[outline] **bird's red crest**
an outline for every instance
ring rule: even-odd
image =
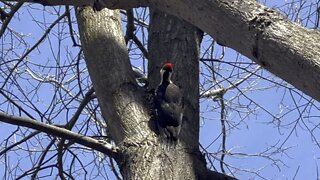
[[[165,70],[173,71],[173,67],[172,63],[165,63],[162,69]]]

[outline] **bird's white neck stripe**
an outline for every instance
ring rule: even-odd
[[[164,83],[163,82],[163,76],[165,71],[162,69],[160,70],[161,78],[160,84]],[[169,72],[169,77],[168,75],[169,83],[172,83],[171,78],[172,73]]]

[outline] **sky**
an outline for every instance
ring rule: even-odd
[[[306,127],[310,127],[310,120],[316,121],[319,116],[319,112],[314,108],[310,108],[310,114],[316,117],[313,118],[300,117],[297,111],[291,112],[287,114],[279,121],[275,121],[272,116],[261,109],[263,108],[275,115],[283,115],[280,110],[294,108],[294,102],[300,105],[302,111],[308,101],[302,98],[297,94],[293,92],[291,93],[280,87],[270,88],[270,83],[265,80],[260,80],[256,77],[249,82],[256,83],[255,90],[244,93],[262,107],[249,106],[257,110],[253,115],[228,132],[226,148],[232,153],[238,153],[239,155],[226,157],[226,162],[232,166],[240,168],[244,171],[260,171],[261,177],[253,173],[237,172],[233,171],[239,179],[316,179],[317,175],[317,167],[320,155],[319,147],[316,146]],[[207,147],[208,151],[215,152],[219,149],[221,142],[221,138],[217,138],[221,131],[221,124],[219,118],[219,104],[215,101],[211,99],[201,99],[201,117],[200,142],[203,147]],[[26,40],[31,44],[35,43],[43,33],[43,28],[45,28],[53,22],[55,16],[43,16],[42,6],[37,6],[20,12],[19,16],[10,23],[10,27],[14,28],[16,32],[27,36]],[[42,49],[31,54],[28,59],[39,62],[45,61],[59,50],[72,46],[70,39],[65,40],[66,45],[58,45],[55,38],[51,38],[41,45]],[[240,56],[231,49],[226,48],[224,62],[238,60],[242,62],[250,62],[246,57]],[[231,122],[235,122],[239,121],[239,114],[234,110],[230,108],[227,111],[227,120]],[[271,74],[265,71],[259,71],[258,74],[262,75],[268,79],[280,82],[282,80],[273,77]],[[231,66],[223,65],[226,71],[220,71],[222,76],[232,75]],[[288,3],[286,1],[268,0],[267,5],[271,7],[275,5]],[[39,95],[39,103],[46,103],[49,98],[47,92]],[[3,133],[9,133],[15,128],[2,124],[0,128]],[[234,90],[224,96],[226,100],[231,99],[239,93],[238,90]],[[246,97],[238,100],[240,104],[249,105],[250,101]],[[222,51],[221,47],[216,46],[215,56],[219,57]],[[208,35],[203,41],[203,46],[207,46],[211,41]],[[283,163],[276,161],[279,166],[280,170],[269,157],[283,161]],[[204,64],[201,64],[200,69],[205,73],[209,73]],[[220,171],[219,163],[215,160],[214,167]],[[136,60],[131,62],[138,67],[143,67]],[[289,124],[288,128],[278,128],[278,124],[284,125]],[[244,83],[239,88],[244,90],[248,85]],[[33,19],[46,22],[46,24],[40,24]],[[43,87],[43,90],[51,91],[50,87]],[[280,146],[286,150],[282,152],[277,149]],[[233,101],[227,101],[231,106],[237,99]],[[51,46],[48,49],[48,42],[56,46]],[[17,49],[22,53],[26,49]],[[296,124],[296,131],[291,131]],[[58,28],[67,28],[62,25]],[[300,118],[297,124],[293,123]],[[0,171],[0,177],[4,173]],[[256,155],[265,156],[262,158]],[[2,39],[0,43],[5,43]],[[19,43],[15,45],[19,48]],[[64,57],[64,53],[59,56]],[[201,80],[206,80],[203,76]],[[4,97],[0,97],[1,102]],[[274,156],[269,155],[274,152]],[[293,96],[296,102],[292,100]],[[244,151],[247,155],[243,155]],[[109,171],[109,175],[113,174]],[[60,36],[56,34],[53,36]]]

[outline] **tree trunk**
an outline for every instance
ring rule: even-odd
[[[155,40],[157,35],[163,37],[164,33],[173,33],[156,44],[154,40],[150,42],[150,54],[152,59],[149,63],[150,71],[155,72],[149,76],[150,86],[149,90],[142,89],[135,82],[121,29],[121,23],[118,11],[104,10],[100,12],[95,12],[90,8],[78,9],[77,17],[80,35],[87,65],[104,117],[107,123],[110,135],[120,149],[116,160],[124,179],[221,179],[233,179],[225,175],[206,170],[205,160],[198,148],[199,132],[198,75],[198,67],[200,36],[199,31],[190,25],[177,19],[161,13],[153,13],[151,26],[150,37]],[[186,106],[188,111],[182,128],[181,139],[176,148],[166,149],[158,142],[151,113],[150,91],[159,81],[159,73],[160,65],[163,61],[162,57],[171,58],[177,72],[174,78],[182,88],[186,98]],[[164,50],[172,46],[173,50],[167,54]],[[181,33],[174,33],[177,28],[181,29]],[[168,25],[162,24],[167,20],[169,21]],[[169,32],[163,30],[169,27]],[[153,27],[158,27],[159,32]]]
[[[120,16],[118,11],[105,10],[100,12],[95,12],[90,8],[83,8],[78,11],[78,26],[87,66],[103,115],[107,123],[110,134],[112,138],[117,144],[132,140],[134,141],[141,141],[151,134],[153,134],[148,127],[149,113],[143,100],[143,90],[136,85],[129,59],[121,28]]]
[[[149,85],[149,89],[153,89],[160,83],[160,69],[167,60],[173,63],[174,71],[172,79],[181,89],[183,94],[185,110],[184,113],[184,120],[181,132],[181,141],[189,146],[190,149],[198,149],[199,137],[199,67],[200,45],[202,38],[202,33],[199,29],[184,21],[171,15],[154,10],[151,10],[150,14],[149,39],[148,43],[149,57],[148,69]]]

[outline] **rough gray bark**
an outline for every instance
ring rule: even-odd
[[[150,15],[150,20],[148,44],[149,59],[148,66],[149,88],[153,89],[160,83],[160,76],[159,72],[165,61],[169,61],[173,63],[174,71],[172,79],[181,89],[183,94],[185,105],[185,109],[184,113],[185,117],[181,133],[181,141],[187,145],[192,149],[198,149],[199,135],[199,58],[200,50],[199,50],[202,37],[202,33],[200,30],[188,23],[171,15],[166,14],[155,10],[151,10]]]
[[[148,101],[149,92],[144,90],[135,83],[121,29],[121,23],[118,11],[104,10],[100,12],[95,12],[90,8],[84,8],[79,10],[77,15],[82,45],[86,59],[87,66],[104,116],[108,125],[108,129],[111,136],[119,147],[116,160],[124,179],[226,179],[234,179],[225,175],[207,170],[205,164],[205,159],[200,153],[198,147],[198,110],[198,87],[194,84],[198,84],[197,70],[192,78],[196,83],[187,82],[184,95],[188,87],[194,90],[188,97],[187,106],[195,115],[188,114],[180,142],[175,149],[164,149],[158,141],[154,131],[153,122]],[[164,44],[171,38],[175,39],[171,45],[176,45],[176,49],[179,53],[172,51],[170,58],[174,59],[175,68],[185,73],[198,67],[199,39],[198,30],[184,22],[181,22],[177,19],[168,24],[172,26],[171,32],[176,28],[174,24],[180,27],[185,27],[183,35],[178,34],[170,35],[165,41],[161,40],[159,46],[163,48]],[[149,79],[153,87],[159,79],[159,73],[154,73]],[[154,72],[159,71],[160,66],[155,66],[163,60],[154,58],[152,66],[156,69]],[[151,54],[163,53],[160,51],[152,50]],[[177,73],[175,79],[185,75]],[[185,130],[194,126],[190,132]],[[183,83],[189,80],[177,81]],[[151,49],[158,48],[153,46]],[[187,64],[191,67],[186,68]]]
[[[120,16],[118,11],[105,10],[96,13],[90,8],[84,8],[79,10],[77,16],[82,45],[86,59],[87,67],[94,86],[103,115],[107,123],[110,136],[120,148],[117,161],[121,171],[125,179],[138,179],[140,172],[142,176],[147,172],[142,169],[147,167],[138,159],[144,154],[140,151],[145,147],[154,146],[156,137],[150,129],[148,124],[149,120],[149,112],[147,104],[144,100],[143,94],[143,90],[135,84],[134,76],[132,72],[124,39],[122,34]]]
[[[145,139],[151,132],[148,127],[148,110],[142,101],[143,90],[136,86],[127,51],[122,33],[119,12],[106,10],[99,13],[93,12],[91,8],[85,8],[80,10],[77,16],[82,45],[84,52],[89,73],[101,107],[104,118],[109,126],[109,130],[113,140],[117,143],[128,141],[133,137],[137,141]]]
[[[172,79],[181,89],[183,94],[185,105],[184,117],[177,150],[170,152],[161,150],[161,154],[162,166],[160,179],[233,179],[233,178],[206,169],[205,159],[201,154],[199,150],[199,63],[200,45],[202,38],[202,31],[187,22],[168,14],[155,10],[151,10],[150,15],[148,46],[148,51],[149,59],[148,66],[149,90],[153,89],[159,84],[160,80],[159,70],[166,61],[172,62],[174,66],[174,73]]]
[[[320,100],[320,43],[320,33],[315,30],[309,30],[291,22],[275,11],[264,6],[253,0],[205,0],[201,1],[187,0],[99,0],[95,0],[95,6],[100,8],[105,7],[114,9],[119,8],[127,8],[141,6],[149,6],[167,12],[183,19],[198,27],[215,38],[219,43],[234,49],[261,65],[267,70],[291,84],[316,100]],[[58,4],[61,0],[49,1],[53,4]],[[90,5],[93,4],[93,0],[86,2]],[[36,2],[48,2],[45,0],[39,0]],[[71,0],[67,3],[75,2],[76,1]]]

